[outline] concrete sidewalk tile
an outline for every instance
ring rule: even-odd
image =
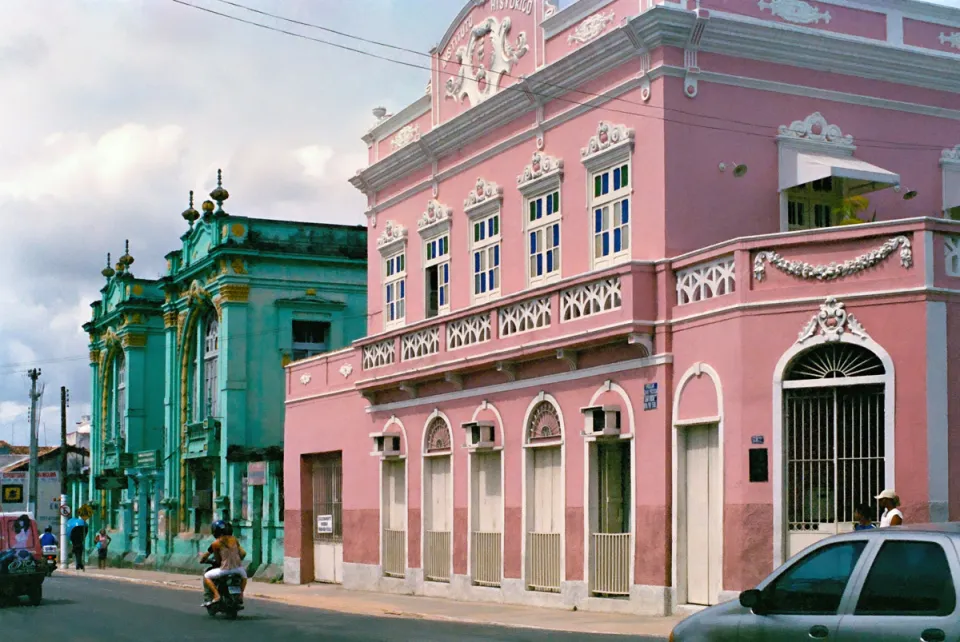
[[[280,601],[296,606],[365,615],[428,619],[585,633],[596,633],[667,636],[681,617],[648,617],[541,608],[490,603],[460,602],[441,598],[352,591],[330,584],[295,585],[249,582],[246,597]],[[160,585],[183,590],[202,590],[199,569],[197,576],[132,569],[111,568],[104,571],[93,569],[86,571],[68,569],[57,571],[66,575]]]

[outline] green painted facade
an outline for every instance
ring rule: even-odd
[[[91,437],[91,493],[96,503],[93,528],[105,526],[115,531],[111,554],[114,562],[196,570],[196,556],[210,544],[209,527],[213,519],[230,518],[249,553],[250,570],[258,576],[275,577],[282,573],[284,527],[282,451],[285,389],[284,365],[295,359],[344,347],[366,334],[366,228],[257,219],[227,214],[222,208],[227,192],[218,186],[198,213],[191,205],[182,215],[189,222],[179,250],[168,253],[166,274],[155,281],[135,278],[128,251],[113,268],[103,270],[107,281],[93,307],[93,319],[83,327],[90,335],[93,405]]]

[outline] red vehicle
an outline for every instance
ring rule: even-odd
[[[28,513],[0,513],[0,600],[17,599],[21,596],[26,596],[32,605],[39,605],[42,600],[42,585],[46,575],[39,538],[39,529],[33,516]]]

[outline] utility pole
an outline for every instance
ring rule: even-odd
[[[28,509],[36,519],[37,515],[37,502],[38,490],[37,486],[38,474],[38,449],[37,402],[41,396],[37,390],[37,381],[41,374],[41,369],[34,368],[28,371],[28,376],[31,380],[30,402],[30,444],[28,486]]]
[[[60,474],[61,494],[60,501],[61,511],[59,540],[60,544],[60,562],[62,568],[67,568],[66,526],[68,518],[61,507],[68,506],[68,487],[67,483],[68,461],[67,426],[67,409],[69,401],[69,393],[66,387],[62,385],[61,390],[61,441]]]

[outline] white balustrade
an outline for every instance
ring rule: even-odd
[[[602,280],[584,284],[562,291],[560,297],[561,321],[565,322],[610,311],[620,308],[622,304],[621,285],[621,277],[612,277]]]
[[[401,336],[401,360],[404,361],[425,357],[439,352],[439,326],[435,326],[405,335]]]
[[[389,339],[378,343],[369,345],[363,347],[362,365],[364,370],[381,367],[394,364],[395,358],[395,348],[393,339]]]
[[[677,292],[678,306],[706,300],[735,292],[736,286],[735,265],[734,256],[727,256],[719,259],[680,270],[676,272],[677,283],[676,288]]]
[[[498,312],[499,324],[499,336],[504,337],[550,326],[551,322],[550,298],[544,297],[521,302],[501,308]]]
[[[491,324],[490,313],[485,313],[447,322],[447,350],[452,350],[489,341],[491,337]]]

